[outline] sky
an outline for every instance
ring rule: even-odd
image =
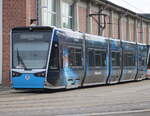
[[[136,12],[137,13],[150,13],[150,0],[107,0],[113,3],[126,8],[131,10],[132,11]]]

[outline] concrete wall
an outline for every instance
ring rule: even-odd
[[[78,7],[79,21],[78,19],[79,23],[78,21],[79,26],[79,30],[77,31],[83,32],[87,32],[87,10],[86,12],[87,8],[86,4],[85,4],[82,2],[80,2],[78,6]]]
[[[106,22],[106,26],[104,30],[103,29],[103,34],[101,34],[105,37],[109,37],[110,25],[110,11],[108,10],[103,10],[102,14],[103,13],[107,15],[105,18]]]
[[[124,15],[124,17],[122,17],[121,22],[121,40],[127,40],[127,19]]]
[[[0,0],[0,85],[2,82],[2,0]]]
[[[128,38],[130,38],[127,40],[132,41],[134,41],[134,20],[131,18],[129,18],[129,30],[128,28],[129,33],[127,34],[129,34]]]

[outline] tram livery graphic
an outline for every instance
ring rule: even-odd
[[[142,80],[145,76],[147,69],[148,46],[142,44],[138,44],[133,42],[121,41],[118,39],[105,38],[105,37],[88,34],[76,32],[70,30],[60,29],[54,27],[36,26],[32,27],[17,27],[12,29],[11,36],[11,77],[12,87],[16,89],[48,88],[53,89],[66,88],[76,88],[84,86],[96,85],[118,83],[128,81],[138,80]]]

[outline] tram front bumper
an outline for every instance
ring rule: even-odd
[[[44,88],[45,80],[45,78],[41,77],[37,77],[32,74],[22,74],[21,76],[17,77],[12,77],[12,88],[21,89],[29,88],[27,89],[31,88],[30,89],[34,88],[38,88],[39,89]]]

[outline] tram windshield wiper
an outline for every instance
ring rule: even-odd
[[[17,68],[22,68],[23,67],[26,71],[27,68],[21,56],[20,55],[18,48],[17,49],[17,56],[18,64]]]

